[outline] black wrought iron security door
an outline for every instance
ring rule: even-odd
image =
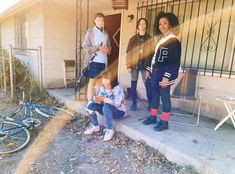
[[[182,45],[182,49],[181,64],[182,68],[198,69],[205,74],[208,74],[212,76],[228,77],[230,78],[235,76],[235,33],[234,35],[235,27],[235,11],[234,13],[235,4],[234,0],[150,0],[146,1],[138,2],[137,7],[137,18],[146,17],[149,22],[149,33],[154,35],[153,29],[155,16],[161,11],[172,12],[177,15],[181,24],[181,33],[180,37]]]

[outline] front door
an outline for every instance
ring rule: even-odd
[[[119,52],[120,34],[121,18],[121,14],[116,14],[112,15],[109,15],[105,16],[105,23],[104,28],[108,33],[110,40],[112,48],[111,54],[109,55],[108,62],[108,68],[113,71],[114,74],[118,76],[118,64]]]

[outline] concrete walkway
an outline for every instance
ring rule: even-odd
[[[128,117],[122,120],[115,122],[115,130],[122,132],[131,138],[131,139],[145,141],[150,146],[157,149],[167,157],[167,159],[180,165],[186,165],[193,166],[199,173],[206,174],[235,174],[235,129],[231,126],[233,125],[225,124],[216,131],[212,131],[216,125],[218,121],[202,118],[198,127],[191,127],[170,123],[170,129],[163,132],[157,132],[153,130],[154,125],[152,126],[144,126],[141,122],[149,113],[146,111],[147,105],[144,101],[138,104],[138,111],[134,112],[128,112]],[[49,90],[49,94],[55,97],[62,102],[68,107],[80,113],[85,113],[86,102],[82,102],[75,100],[74,93],[75,95],[74,89],[56,89],[52,90]],[[177,116],[172,115],[172,119],[178,119]]]

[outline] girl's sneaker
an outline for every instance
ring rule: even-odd
[[[105,129],[104,141],[108,141],[111,140],[114,134],[114,130],[110,129]]]
[[[97,126],[92,125],[92,127],[87,129],[87,130],[84,131],[85,136],[86,135],[90,135],[96,132],[99,132],[100,130],[100,126],[99,125]]]

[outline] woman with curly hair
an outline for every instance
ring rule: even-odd
[[[161,34],[161,36],[155,47],[155,53],[152,59],[151,64],[147,68],[149,74],[151,73],[152,97],[152,103],[151,107],[150,116],[146,118],[142,123],[146,125],[153,124],[157,124],[153,130],[160,131],[168,129],[168,123],[170,116],[171,109],[170,90],[171,85],[174,84],[175,80],[178,76],[180,66],[181,48],[181,44],[176,35],[177,28],[179,24],[178,19],[173,13],[169,13],[161,12],[155,19],[155,23],[154,28],[156,34]],[[161,99],[163,108],[162,109],[162,114],[160,122],[157,123],[157,117],[160,101],[160,97]]]

